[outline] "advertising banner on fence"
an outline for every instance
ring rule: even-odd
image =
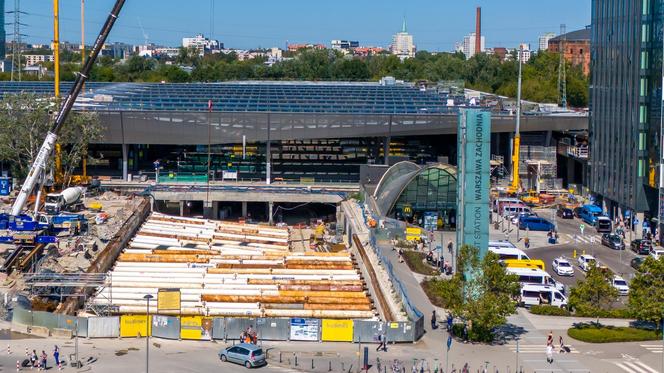
[[[148,331],[147,315],[122,315],[120,318],[120,337],[137,337],[140,333],[140,336],[145,336],[149,333],[151,333],[151,327]]]
[[[319,341],[319,330],[320,320],[316,319],[292,318],[290,322],[290,340],[311,341]]]
[[[323,341],[343,341],[352,342],[353,336],[353,320],[347,320],[324,319],[322,321],[322,333],[321,331]]]
[[[209,340],[212,338],[212,325],[213,323],[211,318],[204,318],[200,316],[188,316],[181,318],[181,339]]]

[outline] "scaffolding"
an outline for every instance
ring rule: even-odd
[[[75,296],[82,296],[86,298],[85,305],[85,310],[100,316],[111,314],[113,312],[112,299],[108,298],[108,305],[95,305],[87,301],[86,293],[76,295],[75,290],[81,288],[85,289],[90,288],[97,289],[100,291],[107,287],[111,288],[111,276],[104,273],[68,273],[40,272],[38,273],[25,273],[23,277],[26,285],[29,287],[29,294],[32,296],[37,296],[55,298],[60,298],[61,303],[63,298]],[[108,292],[112,295],[112,290]]]

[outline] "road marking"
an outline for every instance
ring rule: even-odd
[[[537,353],[546,354],[546,347],[541,345],[519,345],[519,353],[524,353],[528,354]],[[577,354],[581,353],[577,350],[573,350],[572,346],[566,345],[566,347],[569,347],[571,351],[568,353]],[[509,345],[508,347],[512,352],[516,352],[516,345]],[[554,353],[562,355],[558,350],[554,348]]]
[[[653,373],[659,373],[658,371],[641,362],[637,360],[636,361],[624,362],[614,362],[615,366],[616,365],[625,371],[629,373],[646,373],[644,372]]]
[[[648,350],[649,352],[654,353],[662,353],[664,349],[664,347],[661,345],[649,344],[642,344],[640,346]]]

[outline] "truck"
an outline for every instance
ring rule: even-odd
[[[79,211],[83,208],[82,197],[85,192],[85,188],[81,187],[72,187],[64,189],[61,193],[48,193],[45,200],[45,205],[44,207],[47,214],[58,214],[62,211]]]

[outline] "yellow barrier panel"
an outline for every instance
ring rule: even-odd
[[[148,327],[147,319],[147,315],[122,315],[120,318],[120,337],[135,337],[139,336],[145,337],[147,334],[152,332],[151,327],[151,322]]]
[[[406,230],[406,234],[408,235],[419,236],[422,234],[422,230],[421,228],[413,227],[407,227]]]
[[[183,316],[181,319],[181,335],[180,335],[182,339],[191,339],[198,340],[202,339],[202,316]]]
[[[353,320],[322,319],[322,341],[335,341],[352,342],[353,338]]]

